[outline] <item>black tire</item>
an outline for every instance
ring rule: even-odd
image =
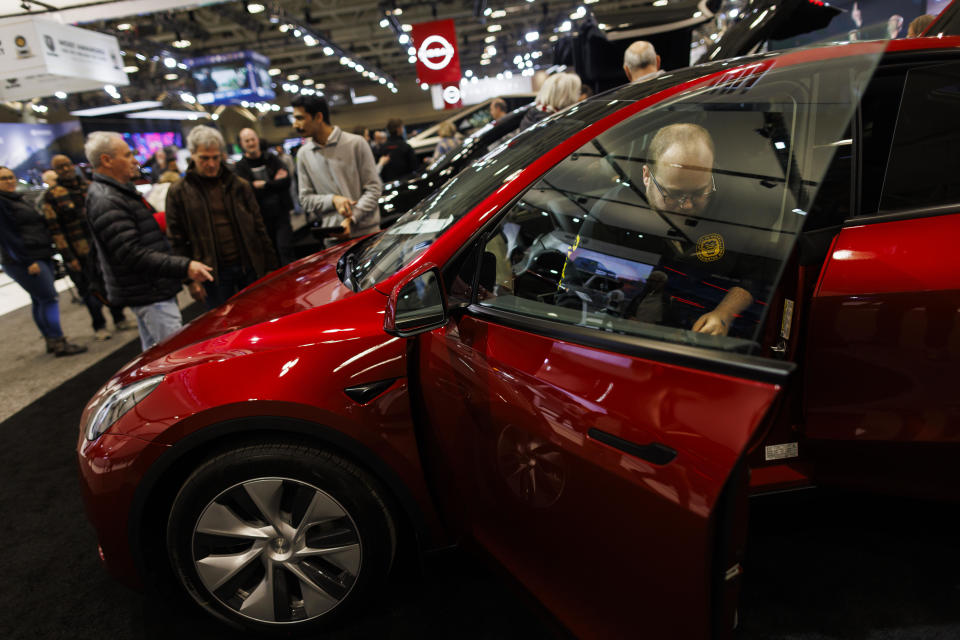
[[[328,625],[364,602],[383,584],[392,564],[396,545],[395,526],[376,480],[361,468],[333,453],[300,444],[276,442],[239,447],[211,457],[187,478],[171,506],[166,533],[167,552],[174,575],[194,601],[208,612],[240,628],[260,633],[296,634]]]

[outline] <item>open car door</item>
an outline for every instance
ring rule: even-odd
[[[480,543],[579,637],[723,637],[733,630],[746,521],[744,452],[763,434],[795,367],[784,358],[777,334],[794,321],[789,289],[797,279],[788,272],[808,211],[882,45],[836,60],[807,61],[800,53],[784,64],[765,61],[717,75],[708,82],[626,118],[563,159],[490,220],[451,262],[398,286],[393,299],[416,299],[443,281],[448,305],[459,306],[442,326],[417,337],[410,381],[420,410],[425,466],[449,522]],[[442,308],[435,293],[424,318]]]

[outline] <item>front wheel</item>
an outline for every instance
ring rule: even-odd
[[[392,562],[396,541],[394,525],[377,482],[362,469],[334,454],[307,446],[285,443],[250,445],[224,452],[204,462],[183,484],[171,508],[167,531],[167,552],[178,581],[201,607],[230,623],[257,632],[285,632],[322,626],[368,597],[373,589],[383,583]]]

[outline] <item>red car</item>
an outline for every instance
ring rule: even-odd
[[[828,483],[956,497],[960,410],[956,393],[960,337],[960,37],[943,37],[798,50],[699,66],[605,93],[540,122],[464,170],[388,230],[308,257],[264,278],[126,366],[91,400],[84,413],[78,450],[85,500],[105,565],[130,585],[171,580],[213,615],[256,632],[309,629],[356,610],[387,574],[406,531],[424,550],[469,536],[515,576],[579,637],[724,638],[734,626],[749,494]]]

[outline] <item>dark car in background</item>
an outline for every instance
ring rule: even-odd
[[[460,146],[434,161],[420,175],[404,181],[396,181],[385,184],[379,201],[381,212],[381,226],[386,227],[436,190],[444,182],[487,152],[498,141],[517,130],[530,103],[528,103],[496,121],[490,121],[464,139]]]

